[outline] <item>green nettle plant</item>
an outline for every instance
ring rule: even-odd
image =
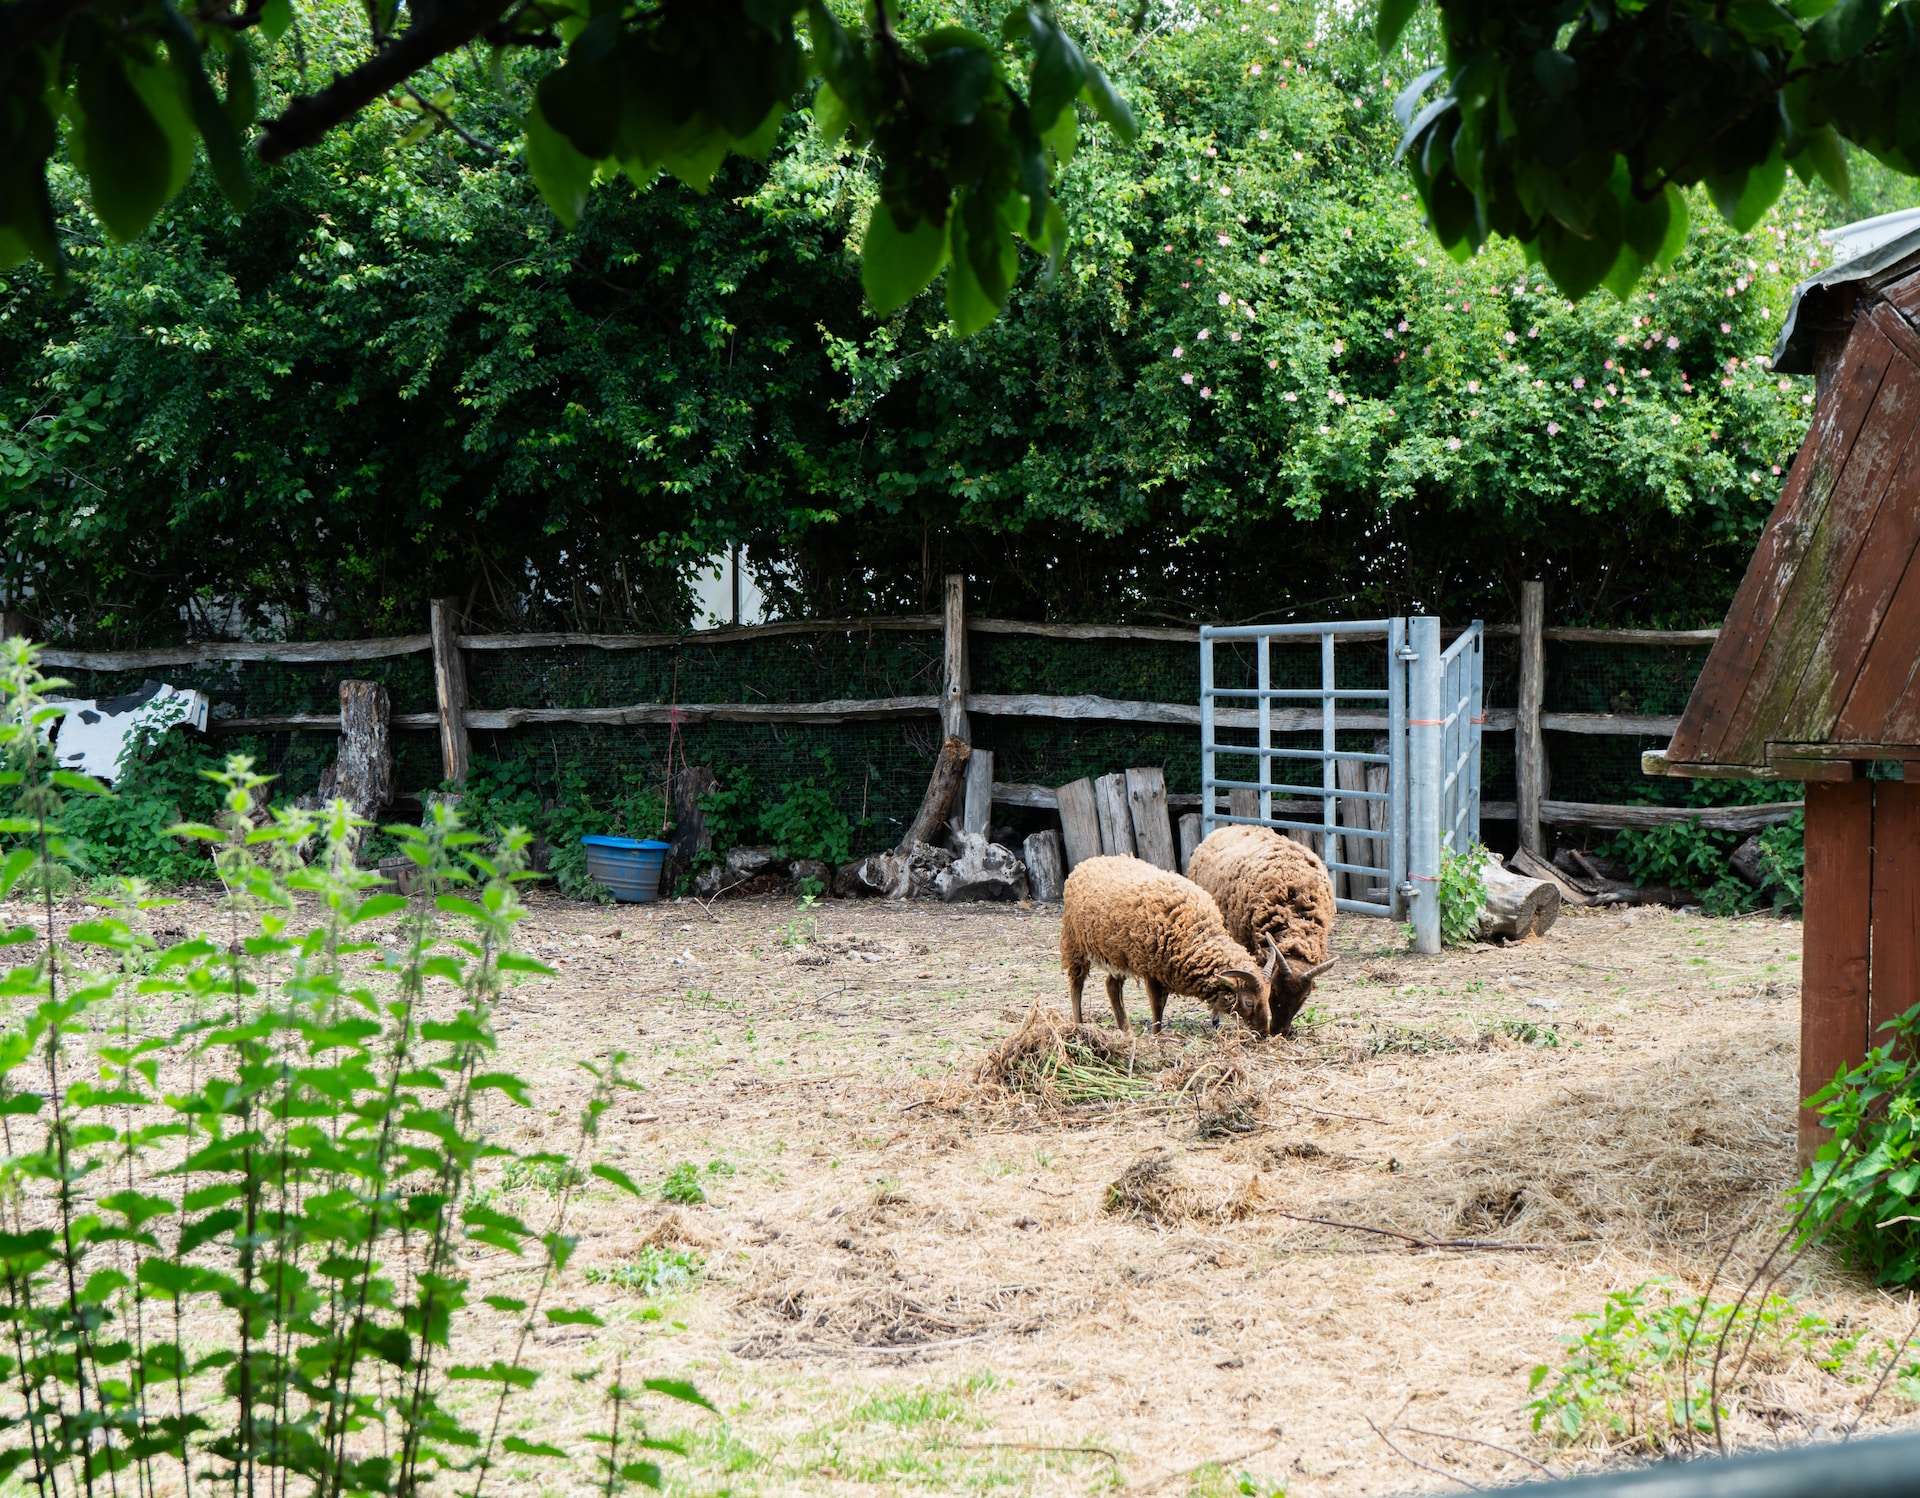
[[[600,1324],[591,1311],[552,1304],[572,1249],[565,1218],[586,1175],[638,1194],[620,1170],[554,1153],[518,1154],[489,1138],[491,1096],[526,1107],[527,1084],[494,1065],[493,1005],[507,983],[549,969],[512,949],[528,834],[513,828],[490,845],[443,808],[424,828],[396,830],[427,889],[409,902],[354,865],[349,812],[255,811],[265,781],[239,756],[214,776],[225,806],[217,825],[183,824],[173,831],[208,844],[225,890],[223,927],[161,949],[140,928],[153,901],[137,883],[59,934],[54,876],[75,851],[60,828],[67,797],[106,795],[93,780],[51,768],[41,737],[51,688],[24,639],[0,654],[0,782],[14,799],[0,833],[19,842],[0,862],[0,892],[35,895],[43,929],[20,923],[0,934],[23,957],[0,980],[0,1376],[13,1395],[0,1409],[0,1477],[23,1469],[43,1497],[231,1483],[233,1492],[284,1494],[297,1476],[317,1495],[414,1494],[439,1477],[477,1498],[503,1456],[563,1458],[560,1448],[507,1434],[507,1402],[537,1380],[523,1358],[539,1324]],[[659,1378],[628,1390],[615,1375],[612,1428],[593,1437],[606,1488],[661,1479],[634,1447],[676,1449],[621,1421],[641,1390],[705,1406],[690,1384]],[[474,1189],[483,1161],[564,1178],[543,1224],[525,1222]],[[483,1247],[526,1258],[535,1284],[528,1297],[470,1296],[466,1256]],[[596,1064],[573,1155],[585,1160],[622,1076],[618,1053]],[[479,1302],[517,1323],[507,1358],[459,1359]]]
[[[1443,942],[1448,945],[1463,945],[1476,940],[1480,916],[1488,898],[1484,875],[1485,848],[1475,840],[1463,854],[1443,849],[1440,880],[1440,923]]]
[[[1883,1025],[1886,1041],[1872,1049],[1860,1065],[1835,1079],[1807,1100],[1832,1132],[1797,1187],[1805,1218],[1804,1236],[1825,1235],[1849,1263],[1872,1274],[1881,1284],[1911,1285],[1920,1281],[1920,1150],[1920,1073],[1914,1059],[1920,1036],[1920,1005]]]

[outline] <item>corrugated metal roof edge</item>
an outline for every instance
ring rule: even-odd
[[[1829,288],[1869,279],[1909,258],[1920,256],[1920,228],[1915,228],[1861,254],[1832,266],[1798,285],[1772,356],[1772,367],[1781,373],[1808,374],[1813,372],[1811,337],[1801,336],[1800,317],[1805,299]]]

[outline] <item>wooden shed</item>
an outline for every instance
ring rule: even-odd
[[[1843,231],[1840,247],[1853,255],[1799,287],[1773,360],[1776,370],[1817,375],[1814,420],[1669,747],[1644,758],[1649,773],[1691,777],[1776,779],[1805,782],[1806,864],[1800,1075],[1802,1099],[1863,1058],[1883,1022],[1920,1002],[1920,546],[1920,224],[1901,214]],[[1808,1159],[1819,1138],[1814,1114],[1803,1107],[1798,1118],[1801,1155]]]

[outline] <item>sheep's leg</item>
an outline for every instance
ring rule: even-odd
[[[1124,978],[1116,974],[1109,974],[1105,982],[1111,1006],[1119,1028],[1124,1031],[1130,1031],[1130,1025],[1123,998]]]
[[[1167,989],[1159,982],[1150,978],[1145,980],[1145,984],[1151,1017],[1151,1032],[1159,1035],[1164,1029],[1164,1013],[1167,997]]]
[[[1067,975],[1069,979],[1071,1012],[1073,1022],[1076,1027],[1084,1023],[1082,1002],[1084,985],[1089,974],[1089,967],[1085,965],[1068,966]]]

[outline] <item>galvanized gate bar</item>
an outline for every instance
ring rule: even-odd
[[[1445,721],[1442,707],[1444,666],[1441,658],[1440,625],[1437,617],[1423,616],[1408,620],[1407,661],[1409,678],[1406,747],[1409,775],[1408,839],[1410,895],[1408,907],[1416,950],[1430,954],[1440,950],[1439,893],[1440,863],[1440,798]]]
[[[1463,853],[1480,838],[1480,779],[1484,645],[1483,623],[1475,620],[1443,654],[1444,673],[1445,733],[1443,752],[1444,779],[1441,786],[1441,842],[1450,852]]]

